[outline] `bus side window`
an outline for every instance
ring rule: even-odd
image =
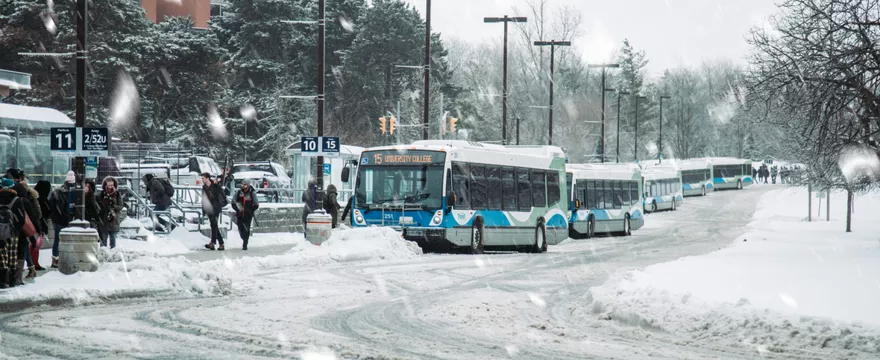
[[[487,187],[485,175],[485,167],[481,165],[472,165],[470,167],[470,182],[469,180],[472,210],[481,210],[487,208],[486,193]]]
[[[532,206],[532,195],[530,178],[528,169],[517,168],[517,187],[518,209],[521,211],[530,211]]]
[[[638,182],[632,181],[630,183],[630,204],[637,204],[640,197],[639,195]]]
[[[501,171],[502,203],[502,209],[510,211],[517,210],[517,189],[515,172],[513,168],[503,168]]]
[[[550,171],[546,173],[547,185],[548,201],[547,201],[549,205],[554,205],[560,201],[560,192],[561,192],[558,173]]]
[[[532,194],[533,198],[533,207],[547,207],[547,195],[545,173],[540,171],[532,171],[531,174]]]
[[[468,169],[467,164],[456,162],[453,165],[453,190],[457,198],[455,205],[456,209],[470,209],[470,190],[468,186]]]
[[[500,168],[496,166],[488,166],[486,169],[486,173],[487,183],[489,187],[487,192],[488,200],[488,208],[494,210],[502,210],[502,186],[501,181]]]

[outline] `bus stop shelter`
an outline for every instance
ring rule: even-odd
[[[54,127],[73,127],[76,123],[63,113],[52,108],[26,106],[0,103],[0,162],[3,170],[12,167],[23,169],[32,182],[45,179],[54,183],[61,182],[69,169],[69,159],[60,157],[52,157],[50,149],[50,129]]]

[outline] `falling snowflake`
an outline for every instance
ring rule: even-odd
[[[243,119],[250,121],[254,120],[255,119],[257,114],[255,109],[252,105],[248,104],[245,104],[240,107],[240,113]]]
[[[300,353],[300,357],[304,360],[336,360],[337,356],[331,350],[327,349],[313,349],[311,350],[307,350]]]
[[[864,146],[850,146],[842,150],[838,164],[845,178],[850,182],[857,182],[865,180],[876,181],[880,173],[880,159],[874,151]]]
[[[546,303],[539,295],[532,293],[527,293],[528,296],[532,303],[533,303],[537,306],[542,307],[546,307]]]
[[[216,106],[212,103],[209,107],[208,113],[209,125],[214,139],[223,139],[225,140],[228,136],[228,132],[222,119],[217,111]]]
[[[41,17],[48,32],[54,35],[57,32],[57,28],[54,20],[50,14],[48,13],[43,13],[39,16]]]
[[[797,309],[798,305],[796,301],[789,295],[785,293],[781,292],[780,291],[779,296],[781,301],[786,305],[792,308]]]
[[[118,128],[126,128],[130,126],[140,109],[140,100],[136,85],[129,74],[123,71],[120,71],[117,78],[117,83],[110,109],[111,114],[109,119],[112,126]]]
[[[505,349],[508,353],[509,356],[516,356],[519,352],[519,348],[515,345],[507,345],[506,344]]]
[[[338,19],[339,19],[340,24],[345,31],[350,33],[355,31],[355,27],[352,21],[343,14],[340,14]]]

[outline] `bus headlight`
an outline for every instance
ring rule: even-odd
[[[355,209],[354,212],[354,219],[356,224],[359,225],[366,225],[364,218],[359,210]]]
[[[435,212],[435,213],[430,224],[432,226],[437,226],[441,224],[442,220],[442,215],[443,211],[441,210],[439,210]]]

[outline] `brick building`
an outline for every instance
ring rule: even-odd
[[[221,0],[141,0],[141,5],[145,9],[147,17],[155,23],[162,21],[167,17],[182,16],[191,16],[195,24],[194,28],[208,28],[207,22],[212,15],[220,15],[225,2]]]

